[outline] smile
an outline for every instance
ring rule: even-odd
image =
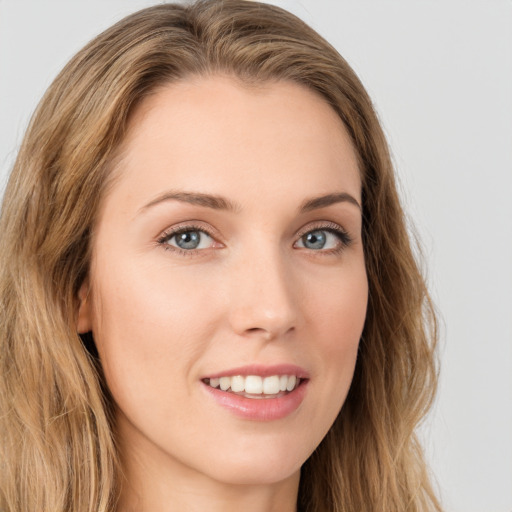
[[[301,379],[294,375],[273,375],[264,377],[257,375],[234,375],[203,379],[204,383],[215,389],[219,389],[222,391],[232,393],[252,399],[259,399],[278,398],[284,396],[295,389],[300,385]]]
[[[300,407],[307,394],[310,382],[310,375],[308,371],[298,366],[291,364],[284,364],[266,365],[254,364],[221,371],[203,376],[200,380],[207,397],[232,414],[245,420],[266,422],[283,419],[294,414]]]

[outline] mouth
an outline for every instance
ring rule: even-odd
[[[264,422],[282,420],[290,416],[295,418],[295,413],[299,410],[308,392],[310,376],[308,371],[298,366],[291,364],[284,364],[266,365],[252,364],[204,376],[200,379],[203,388],[207,396],[224,409],[244,420]]]
[[[282,397],[287,395],[299,387],[305,379],[301,378],[293,374],[288,375],[272,375],[268,376],[252,375],[236,375],[202,379],[203,383],[212,388],[228,393],[251,399],[273,399]]]

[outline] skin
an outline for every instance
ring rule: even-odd
[[[114,184],[106,195],[95,231],[90,276],[82,288],[78,326],[80,332],[93,331],[107,382],[116,404],[117,431],[125,478],[120,505],[120,511],[295,511],[301,465],[317,447],[339,413],[350,386],[366,312],[368,290],[361,235],[361,182],[355,153],[342,122],[328,104],[316,94],[294,83],[276,82],[248,87],[229,77],[192,78],[166,86],[143,101],[134,114],[115,172]],[[302,367],[310,374],[304,400],[290,415],[274,421],[256,421],[236,416],[212,399],[201,379],[215,372],[254,363],[265,365],[288,363]],[[160,200],[171,190],[222,196],[237,206],[231,211],[174,199]],[[169,230],[191,226],[207,231],[198,249],[179,252]],[[299,209],[308,199],[335,193],[349,194],[334,203],[300,213]],[[326,245],[313,247],[303,235],[335,225],[346,232],[351,239],[322,230]]]

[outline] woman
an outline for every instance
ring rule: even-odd
[[[426,289],[411,252],[386,143],[370,101],[357,77],[336,51],[306,25],[281,9],[252,1],[204,1],[188,6],[160,5],[129,16],[93,40],[66,66],[42,99],[25,138],[6,191],[1,218],[1,289],[2,511],[255,510],[304,511],[439,510],[414,431],[435,395],[435,320]]]

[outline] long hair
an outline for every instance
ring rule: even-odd
[[[362,182],[363,239],[369,288],[369,303],[353,381],[346,402],[325,439],[302,467],[298,505],[307,512],[440,511],[414,430],[432,403],[437,381],[435,358],[436,326],[432,305],[413,254],[397,192],[388,147],[371,102],[357,76],[335,49],[303,22],[278,7],[239,0],[207,0],[188,5],[158,5],[130,15],[95,38],[69,62],[44,95],[30,123],[5,192],[0,221],[0,508],[2,512],[41,511],[107,512],[114,510],[119,491],[119,475],[111,403],[98,360],[91,347],[76,333],[78,291],[89,270],[92,234],[103,196],[108,192],[110,173],[134,107],[163,85],[189,77],[224,74],[250,84],[281,80],[296,82],[321,95],[342,119],[358,156]]]

